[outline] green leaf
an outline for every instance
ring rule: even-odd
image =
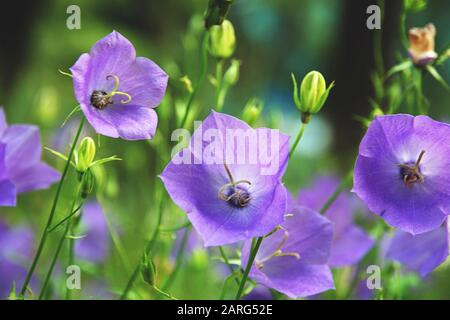
[[[48,151],[54,155],[58,157],[67,162],[68,160],[67,156],[66,156],[63,154],[50,148],[46,147],[43,148]],[[72,160],[71,163],[71,164],[75,169],[75,164]]]
[[[91,163],[92,164],[88,167],[92,168],[94,166],[106,164],[106,163],[114,161],[119,161],[123,160],[114,155],[110,157],[97,160]]]
[[[293,93],[293,97],[295,105],[300,109],[300,102],[298,90],[298,85],[294,74],[292,72],[291,75],[293,83],[293,88],[294,86]]]
[[[401,72],[412,67],[413,63],[409,60],[407,60],[403,62],[399,64],[398,64],[393,67],[387,72],[386,79],[390,78],[392,76],[397,73]]]
[[[446,90],[450,92],[450,87],[447,83],[441,76],[438,72],[433,66],[429,65],[425,67],[427,68],[426,69],[431,76],[443,86]]]

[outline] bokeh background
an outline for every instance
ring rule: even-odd
[[[156,206],[155,199],[156,187],[160,182],[157,176],[166,163],[161,141],[169,141],[170,129],[174,127],[175,107],[186,101],[186,93],[178,79],[187,74],[192,79],[198,78],[199,48],[206,0],[64,1],[42,1],[23,4],[17,1],[9,3],[0,20],[1,47],[0,52],[0,105],[4,106],[9,123],[31,123],[40,126],[44,145],[64,151],[69,142],[65,137],[72,123],[61,130],[60,126],[66,116],[76,105],[70,79],[61,75],[57,69],[67,70],[81,54],[88,51],[94,42],[116,29],[132,41],[139,56],[146,56],[162,66],[170,76],[168,95],[159,109],[160,127],[154,142],[127,142],[101,137],[99,152],[103,156],[117,155],[125,160],[108,165],[98,175],[102,177],[97,187],[99,198],[111,223],[119,235],[131,264],[135,264],[154,226]],[[228,17],[234,23],[238,43],[235,57],[242,61],[239,85],[232,88],[226,101],[224,112],[239,116],[246,102],[254,96],[266,101],[262,124],[279,128],[292,136],[296,134],[299,126],[299,115],[292,101],[291,71],[300,78],[312,69],[320,70],[328,81],[335,80],[336,86],[323,110],[308,127],[298,155],[293,160],[286,175],[286,184],[294,194],[316,176],[332,173],[342,176],[352,167],[363,129],[356,116],[367,116],[370,112],[369,97],[373,96],[371,74],[375,68],[374,45],[381,36],[384,66],[388,68],[407,55],[400,42],[400,15],[402,2],[398,0],[385,1],[383,27],[380,32],[366,29],[366,8],[377,1],[359,0],[235,0]],[[184,298],[217,298],[222,277],[210,267],[215,262],[201,249],[189,258],[182,269],[173,288],[174,295]],[[20,196],[18,208],[0,209],[1,218],[12,224],[31,226],[39,234],[47,216],[54,189]],[[82,279],[87,286],[98,286],[103,293],[86,297],[104,297],[122,289],[129,275],[112,245],[107,262],[100,265],[87,265],[88,276]],[[437,29],[436,46],[438,53],[450,43],[450,2],[446,0],[430,0],[426,10],[408,17],[407,28],[433,22]],[[409,298],[450,298],[450,272],[437,271],[407,293]],[[424,92],[430,101],[430,113],[435,119],[449,120],[449,94],[432,79],[426,78]],[[162,234],[157,257],[161,275],[172,266],[173,260],[165,258],[170,253],[174,234]],[[199,113],[197,119],[201,120],[213,106],[212,86],[205,82],[195,103]],[[81,30],[66,29],[66,7],[75,3],[81,7]],[[172,203],[167,203],[164,224],[170,226],[182,220],[183,214]],[[63,215],[71,195],[71,185],[67,184],[59,215]],[[50,245],[37,272],[44,273],[54,246]],[[49,154],[43,154],[49,163],[60,169],[63,164]],[[444,79],[450,80],[450,65],[441,70]],[[145,297],[147,290],[140,282],[137,287]],[[212,57],[209,72],[214,73]]]

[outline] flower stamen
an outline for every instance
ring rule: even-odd
[[[405,185],[408,187],[412,186],[414,183],[418,182],[423,183],[425,178],[420,169],[420,164],[422,160],[426,150],[422,150],[418,158],[415,163],[403,164],[399,164],[401,177]]]
[[[285,244],[289,236],[289,234],[287,230],[283,229],[283,227],[279,226],[279,230],[280,229],[286,230],[284,232],[284,236],[278,245],[275,249],[273,253],[264,258],[260,259],[255,262],[257,267],[261,270],[264,266],[264,263],[275,257],[283,257],[288,256],[295,257],[298,261],[300,258],[300,254],[295,252],[284,252],[283,253],[282,248]]]
[[[238,185],[242,184],[246,184],[251,185],[251,182],[247,180],[241,180],[235,181],[228,166],[225,163],[224,166],[230,181],[229,183],[225,184],[219,189],[218,196],[220,199],[226,202],[235,207],[240,208],[248,206],[252,198],[250,194],[247,189]]]
[[[112,98],[116,95],[121,95],[127,97],[119,102],[125,104],[126,104],[132,101],[131,95],[125,92],[117,90],[119,86],[120,80],[118,76],[114,75],[107,75],[106,80],[114,79],[115,81],[114,87],[110,93],[100,90],[96,90],[92,93],[90,101],[92,105],[96,108],[101,110],[105,108],[109,105],[114,103]]]

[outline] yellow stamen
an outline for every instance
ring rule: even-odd
[[[121,101],[122,104],[126,104],[132,101],[132,97],[128,93],[120,91],[117,91],[120,81],[119,77],[115,75],[109,75],[105,78],[108,80],[114,78],[115,82],[114,86],[112,90],[108,95],[108,96],[112,97],[116,95],[122,95],[126,97],[127,99]]]

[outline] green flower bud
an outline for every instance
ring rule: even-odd
[[[81,189],[81,197],[84,199],[86,199],[92,192],[94,188],[95,184],[95,178],[91,171],[92,170],[86,170],[82,176]]]
[[[232,56],[235,50],[236,45],[236,41],[234,28],[232,24],[229,20],[225,20],[221,25],[216,25],[211,27],[209,31],[209,51],[212,56],[219,58],[228,58]]]
[[[300,89],[300,98],[298,95],[298,89],[296,80],[294,75],[292,73],[292,78],[294,86],[294,91],[293,95],[294,101],[298,109],[308,118],[308,115],[314,114],[320,111],[327,99],[330,91],[334,86],[334,82],[331,83],[327,89],[325,80],[323,76],[320,72],[315,71],[311,71],[303,78]]]
[[[221,25],[226,17],[230,6],[231,6],[233,0],[209,0],[208,7],[205,16],[205,26],[208,30],[211,26],[216,25]]]
[[[81,142],[78,148],[76,158],[76,167],[77,171],[81,172],[85,172],[89,167],[93,161],[95,157],[96,151],[95,143],[93,139],[89,137],[85,137]]]
[[[141,260],[141,262],[140,269],[142,278],[145,282],[152,286],[156,285],[155,284],[157,274],[157,270],[155,265],[152,259],[145,252]]]
[[[230,66],[225,73],[223,79],[225,84],[229,86],[236,84],[239,79],[239,75],[240,67],[241,62],[239,60],[235,60],[233,59]]]
[[[242,115],[242,119],[246,122],[251,126],[255,126],[254,125],[259,118],[263,110],[264,106],[264,102],[261,100],[257,98],[253,98],[249,100],[244,108]]]

